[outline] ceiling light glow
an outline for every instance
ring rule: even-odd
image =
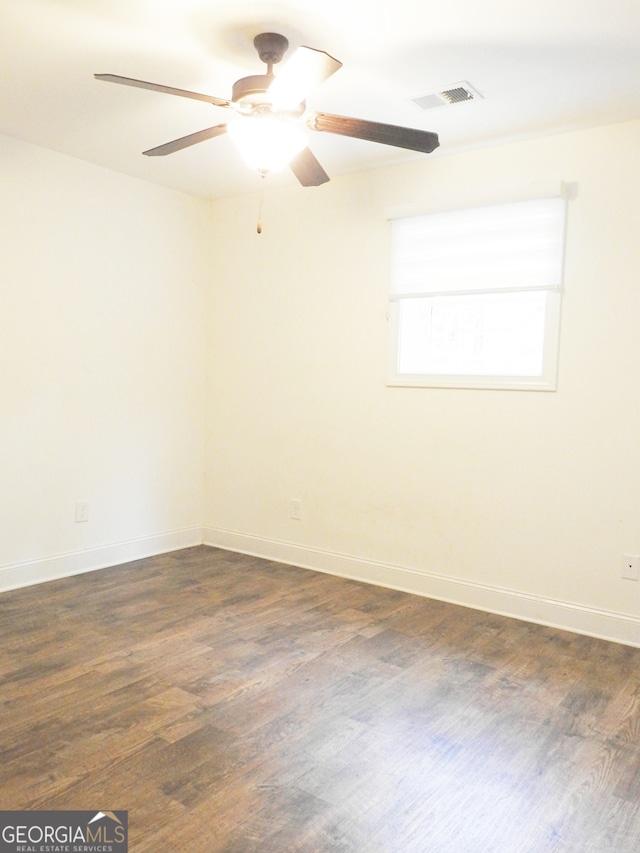
[[[307,138],[303,130],[278,117],[258,115],[239,119],[229,123],[227,131],[244,159],[250,167],[264,173],[284,168],[296,154],[307,146]]]

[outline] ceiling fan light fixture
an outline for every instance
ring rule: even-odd
[[[236,119],[228,124],[227,131],[246,163],[252,168],[264,173],[278,170],[287,166],[294,156],[307,147],[307,137],[303,130],[282,119],[269,115],[259,115]]]
[[[262,175],[288,166],[303,187],[314,187],[326,183],[329,177],[308,146],[304,128],[429,154],[439,146],[438,134],[429,131],[325,113],[307,113],[306,101],[309,94],[341,68],[342,63],[326,52],[305,46],[299,46],[277,76],[273,74],[273,65],[280,62],[289,45],[287,38],[277,33],[263,32],[253,39],[260,58],[267,66],[267,74],[246,76],[233,83],[231,100],[114,74],[95,74],[96,79],[206,102],[215,106],[233,110],[237,117],[228,123],[220,123],[142,152],[145,156],[162,156],[179,151],[206,140],[228,133],[246,162]],[[452,103],[470,98],[465,83],[443,93]]]

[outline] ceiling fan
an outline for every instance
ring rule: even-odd
[[[440,144],[436,133],[321,112],[307,112],[305,100],[310,92],[339,70],[342,63],[325,52],[304,46],[299,46],[276,77],[272,66],[280,62],[289,45],[285,37],[276,33],[261,33],[254,38],[254,45],[260,58],[267,66],[266,74],[243,77],[234,83],[230,100],[112,74],[94,74],[96,79],[208,102],[215,106],[232,109],[237,115],[235,119],[188,135],[143,152],[147,156],[163,156],[228,132],[249,163],[263,173],[288,164],[302,186],[317,186],[328,181],[329,177],[308,146],[303,128],[375,142],[424,153],[431,153]]]

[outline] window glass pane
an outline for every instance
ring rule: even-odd
[[[548,293],[536,291],[459,296],[431,297],[402,299],[399,304],[398,353],[398,374],[410,374],[537,377],[543,374],[546,310]]]

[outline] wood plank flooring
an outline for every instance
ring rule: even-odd
[[[0,595],[0,809],[127,809],[132,853],[433,853],[595,853],[640,851],[640,650],[634,649],[206,547],[199,547]]]

